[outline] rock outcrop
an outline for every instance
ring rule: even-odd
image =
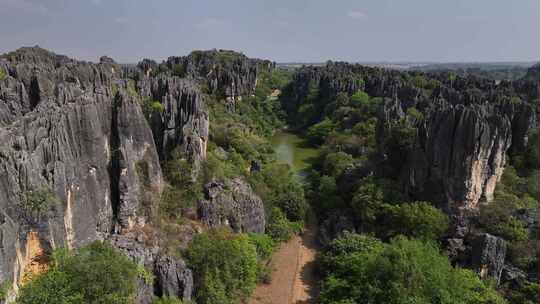
[[[204,106],[203,97],[196,83],[191,80],[183,79],[173,76],[160,75],[150,78],[148,77],[136,82],[136,87],[141,94],[143,99],[147,101],[158,101],[161,105],[163,110],[160,112],[154,112],[150,113],[150,121],[159,154],[161,159],[165,160],[170,157],[171,152],[176,148],[194,163],[197,168],[201,160],[205,159],[209,128],[209,116]]]
[[[501,275],[505,266],[506,248],[506,242],[501,238],[488,234],[480,234],[473,239],[472,244],[472,251],[471,255],[473,268],[476,269],[481,278],[494,278],[498,284],[501,278]]]
[[[270,69],[274,67],[274,63],[265,60],[253,59],[248,58],[243,54],[227,50],[211,50],[209,51],[194,51],[190,55],[181,57],[169,57],[164,65],[174,74],[179,76],[188,77],[201,80],[204,85],[207,86],[209,92],[224,96],[229,101],[233,102],[244,96],[253,94],[256,87],[259,70],[263,68]]]
[[[139,286],[137,290],[137,303],[142,304],[148,304],[152,303],[154,295],[161,296],[169,296],[178,298],[184,301],[190,301],[193,293],[193,276],[191,271],[182,259],[174,258],[163,254],[161,249],[155,245],[149,245],[144,243],[142,234],[131,233],[126,235],[112,235],[106,240],[120,250],[134,261],[141,267],[143,267],[155,278],[154,282],[150,282],[144,281],[144,278],[140,279]]]
[[[198,207],[198,211],[201,221],[211,228],[224,227],[230,227],[234,232],[255,233],[264,233],[265,229],[265,212],[263,202],[252,190],[248,183],[239,178],[237,178],[227,182],[213,181],[205,185],[205,199],[199,202]]]

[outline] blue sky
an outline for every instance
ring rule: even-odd
[[[101,55],[108,55],[121,62],[135,62],[146,57],[160,60],[171,55],[184,55],[195,49],[221,48],[239,50],[252,57],[266,58],[282,62],[298,61],[308,62],[329,60],[364,61],[540,61],[540,40],[537,33],[540,28],[540,0],[268,0],[26,0],[0,0],[0,52],[11,51],[19,47],[38,44],[53,51],[86,60],[95,60]]]

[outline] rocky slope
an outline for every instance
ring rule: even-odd
[[[181,59],[171,59],[161,66],[171,65],[177,60],[185,64],[187,80],[174,75],[167,70],[151,73],[158,65],[146,59],[137,66],[121,66],[105,56],[97,64],[73,60],[36,47],[22,49],[0,56],[0,138],[3,142],[0,151],[0,282],[13,282],[14,292],[25,277],[46,268],[46,252],[59,247],[76,248],[94,240],[107,240],[153,272],[156,278],[155,286],[141,285],[137,303],[149,303],[154,291],[159,295],[174,295],[189,301],[192,291],[192,274],[183,261],[165,255],[155,242],[150,242],[146,231],[164,185],[160,162],[168,158],[173,150],[178,150],[197,168],[205,157],[209,125],[209,119],[199,87],[203,78],[212,90],[223,90],[228,97],[234,98],[253,91],[257,77],[257,65],[263,63],[243,57],[218,68],[213,59],[192,55]],[[158,111],[147,108],[151,102],[159,104]],[[264,228],[264,209],[262,216]]]

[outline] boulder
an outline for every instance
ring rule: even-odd
[[[154,282],[147,282],[142,279],[139,280],[139,285],[137,291],[136,304],[151,304],[155,295],[160,296],[171,296],[176,297],[185,301],[190,301],[193,290],[193,278],[191,270],[187,268],[185,262],[181,259],[168,256],[163,254],[160,248],[156,245],[149,245],[144,243],[142,235],[137,235],[133,232],[126,235],[112,235],[106,240],[111,244],[120,250],[140,266],[145,268],[154,278]]]
[[[155,266],[156,286],[158,296],[169,296],[178,298],[184,301],[190,301],[192,296],[193,288],[193,276],[191,270],[188,269],[184,261],[180,259],[175,259],[168,256],[163,256],[156,260]]]
[[[518,268],[511,265],[505,265],[502,272],[501,279],[501,284],[508,284],[513,288],[518,288],[522,286],[526,281],[527,277],[527,273],[524,271]]]
[[[500,281],[502,272],[505,265],[505,261],[507,248],[506,241],[501,238],[485,233],[477,235],[473,238],[471,256],[472,267],[477,271],[482,278],[494,278],[498,284]]]
[[[215,180],[205,185],[205,198],[198,203],[198,211],[200,220],[210,228],[225,227],[230,227],[234,232],[251,233],[264,233],[265,229],[265,212],[263,202],[259,196],[255,194],[247,182],[240,178],[236,178],[232,180],[223,182]]]

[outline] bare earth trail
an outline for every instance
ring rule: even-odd
[[[301,236],[296,236],[286,243],[283,244],[274,254],[271,261],[273,269],[271,284],[262,284],[258,286],[249,300],[247,304],[312,304],[316,303],[317,287],[317,280],[314,262],[317,249],[316,233],[317,229],[315,225],[310,224]]]

